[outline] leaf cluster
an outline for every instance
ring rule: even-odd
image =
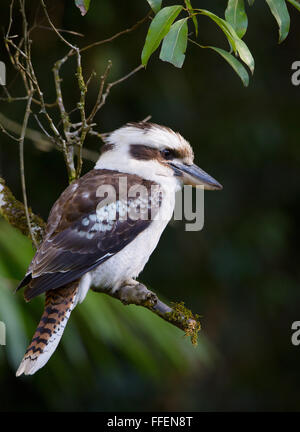
[[[228,0],[224,19],[205,9],[193,8],[191,0],[184,0],[182,5],[178,4],[162,7],[163,0],[147,0],[155,15],[149,27],[141,56],[142,64],[146,66],[152,54],[157,50],[161,43],[160,59],[170,63],[179,68],[183,67],[188,42],[195,44],[200,48],[210,49],[219,54],[233,69],[238,75],[246,87],[249,83],[249,74],[244,64],[248,67],[253,75],[255,65],[253,57],[247,45],[242,39],[246,33],[248,26],[248,18],[246,8],[246,3],[250,8],[256,2],[253,0]],[[198,38],[198,20],[200,16],[205,16],[212,20],[223,32],[229,44],[229,51],[213,46],[205,46],[193,39],[189,39],[188,22],[192,20],[196,39]],[[288,2],[300,12],[300,5],[299,0],[265,0],[278,25],[279,31],[279,43],[283,42],[289,33],[290,25],[290,18],[287,6]],[[80,10],[82,15],[86,14],[90,5],[90,0],[75,0],[75,4]]]
[[[183,5],[177,5],[162,7],[162,0],[147,0],[155,14],[150,26],[146,38],[142,53],[142,64],[146,66],[151,56],[157,49],[162,42],[160,54],[160,59],[167,62],[171,63],[175,66],[181,68],[183,65],[188,42],[195,44],[200,48],[211,49],[223,57],[239,76],[245,86],[249,85],[249,76],[246,66],[253,75],[255,64],[252,54],[243,39],[248,27],[248,20],[246,8],[246,4],[251,7],[254,3],[254,0],[248,0],[247,4],[244,0],[228,0],[224,18],[218,16],[212,12],[204,9],[193,8],[190,0],[185,0]],[[204,46],[197,41],[198,35],[198,20],[203,16],[207,17],[211,20],[222,30],[229,44],[229,50],[227,51],[219,47],[211,46]],[[300,12],[300,3],[295,0],[265,0],[277,22],[279,29],[279,43],[283,42],[289,33],[290,23],[290,18],[287,6],[287,2],[294,6]],[[192,21],[196,40],[189,38],[188,21]]]

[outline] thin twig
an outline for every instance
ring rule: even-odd
[[[58,146],[54,138],[50,135],[48,133],[43,126],[36,115],[34,115],[40,127],[43,131],[45,135],[41,134],[40,132],[33,129],[27,127],[25,135],[25,138],[31,140],[40,151],[48,152],[55,146],[57,150],[61,151],[61,147]],[[20,135],[22,126],[16,122],[6,117],[0,112],[0,128],[3,133],[9,134],[8,131],[13,132]],[[83,158],[90,161],[95,162],[99,159],[99,153],[88,149],[83,149],[82,154]],[[9,135],[15,141],[19,142],[20,138],[17,138],[12,135]],[[99,136],[99,134],[96,135]]]
[[[141,123],[144,123],[149,121],[152,117],[152,115],[149,115],[146,117],[142,120],[141,119]]]
[[[19,48],[23,44],[24,44],[26,59],[26,63],[25,67],[20,63],[19,58],[19,52],[17,49],[14,62],[16,68],[21,74],[24,84],[25,88],[28,93],[33,91],[33,89],[37,92],[39,99],[41,111],[45,116],[49,124],[50,128],[54,134],[55,138],[58,142],[61,140],[60,134],[55,125],[52,118],[48,113],[46,108],[46,104],[44,98],[43,93],[40,88],[31,60],[31,56],[30,45],[28,41],[28,26],[26,17],[25,6],[25,0],[20,0],[20,8],[23,20],[23,30],[24,34],[19,44]]]
[[[126,80],[136,73],[142,69],[144,69],[144,67],[142,64],[140,65],[124,76],[115,81],[108,84],[109,89],[110,89],[114,86]]]
[[[78,48],[69,42],[60,34],[59,30],[55,27],[50,18],[45,4],[43,0],[40,0],[41,2],[42,7],[44,11],[44,13],[50,25],[53,30],[62,41],[73,50],[77,50]]]
[[[143,65],[139,65],[139,66],[135,68],[130,72],[124,76],[113,82],[107,84],[107,86],[104,93],[102,93],[101,102],[97,105],[94,116],[98,111],[104,105],[109,94],[112,88],[116,85],[121,83],[129,78],[139,71],[145,67]]]
[[[57,104],[59,108],[63,125],[64,133],[66,139],[68,142],[68,134],[70,130],[70,124],[69,117],[65,109],[62,93],[61,85],[61,81],[62,81],[59,75],[59,71],[61,67],[67,59],[67,56],[66,56],[60,60],[56,61],[56,62],[53,68],[54,79],[57,98]]]
[[[10,6],[9,21],[8,28],[6,34],[6,38],[8,38],[10,33],[13,20],[12,15],[13,17],[13,12],[14,0],[11,0]]]
[[[27,57],[25,53],[24,54],[23,50],[19,49],[21,48],[17,46],[11,39],[7,39],[7,43],[8,43],[14,48],[15,48],[18,53],[22,55],[21,56],[25,58],[26,60],[27,58]]]
[[[96,102],[87,120],[88,122],[93,121],[93,119],[99,108],[97,107],[100,106],[103,93],[104,85],[106,81],[108,75],[111,69],[112,65],[112,64],[111,60],[109,60],[103,75],[101,76],[100,81],[100,85],[97,97]]]
[[[84,37],[84,34],[73,31],[72,30],[60,29],[57,28],[57,30],[59,33],[63,33],[62,32],[70,34],[81,37]],[[40,28],[46,30],[54,31],[53,28],[45,26],[39,24],[34,26],[34,30],[36,28]]]
[[[9,103],[19,101],[23,101],[28,99],[28,96],[20,97],[13,97],[9,96],[5,98],[1,97],[0,98],[1,101],[4,101]]]
[[[37,115],[35,114],[34,113],[34,117],[36,121],[40,128],[43,132],[49,139],[50,140],[53,142],[55,142],[55,140],[46,130],[40,121]]]
[[[63,59],[57,61],[53,69],[57,96],[57,101],[61,114],[66,141],[63,141],[63,150],[68,171],[69,177],[69,183],[80,176],[82,165],[82,148],[89,127],[87,125],[85,113],[85,100],[87,89],[82,73],[81,58],[79,49],[77,46],[73,45],[62,36],[50,19],[47,9],[43,0],[41,0],[41,4],[48,22],[53,30],[57,35],[71,50]],[[72,143],[70,135],[70,120],[64,106],[60,83],[61,79],[59,75],[60,68],[73,53],[76,53],[77,59],[77,71],[76,75],[80,92],[80,99],[78,106],[81,116],[82,125],[81,130],[81,135],[78,143],[77,166],[75,170],[74,162],[74,143]]]
[[[20,141],[20,138],[18,138],[10,134],[4,127],[0,122],[0,128],[3,133],[4,133],[12,139],[18,142]]]
[[[132,26],[131,27],[121,31],[110,37],[106,39],[92,43],[80,49],[80,53],[81,53],[96,46],[103,45],[103,44],[111,42],[117,38],[123,35],[131,32],[135,30],[141,25],[150,17],[151,13],[151,10],[147,15],[140,20],[138,21]]]
[[[20,139],[19,146],[20,170],[22,190],[24,204],[26,217],[27,222],[32,241],[37,249],[39,244],[37,242],[31,226],[30,217],[27,200],[26,185],[25,179],[24,158],[24,140],[27,126],[29,117],[31,112],[32,94],[30,94],[27,101],[25,113],[23,123]]]
[[[83,77],[81,61],[81,56],[78,51],[77,58],[77,70],[76,77],[77,75],[78,84],[80,92],[80,100],[77,106],[79,110],[81,118],[81,132],[80,137],[78,141],[77,161],[76,174],[76,178],[79,178],[81,173],[82,167],[82,151],[84,142],[88,131],[90,127],[87,122],[85,110],[85,103],[87,91],[87,86]]]

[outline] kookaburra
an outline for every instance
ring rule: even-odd
[[[201,185],[206,189],[222,189],[221,185],[193,163],[194,155],[190,144],[179,134],[166,127],[151,123],[130,123],[108,135],[100,157],[92,170],[68,186],[55,203],[50,213],[44,238],[35,255],[24,278],[17,289],[26,286],[24,296],[27,301],[42,293],[46,293],[45,308],[41,320],[17,372],[17,376],[23,374],[33,374],[46,363],[56,348],[72,311],[77,304],[83,301],[90,287],[99,287],[113,292],[125,286],[133,287],[140,283],[136,280],[157,245],[161,235],[172,216],[175,204],[175,194],[184,184]],[[139,192],[129,194],[131,190]]]

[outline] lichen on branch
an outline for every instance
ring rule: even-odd
[[[27,237],[31,238],[26,216],[25,208],[23,204],[15,198],[11,191],[6,185],[4,179],[0,178],[0,214],[9,224],[18,229]],[[29,214],[31,225],[33,231],[36,239],[39,244],[43,237],[46,224],[43,219],[33,213],[29,207]]]

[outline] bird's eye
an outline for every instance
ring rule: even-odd
[[[175,156],[173,151],[169,149],[165,149],[161,151],[161,153],[164,158],[164,159],[169,160],[174,158]]]

